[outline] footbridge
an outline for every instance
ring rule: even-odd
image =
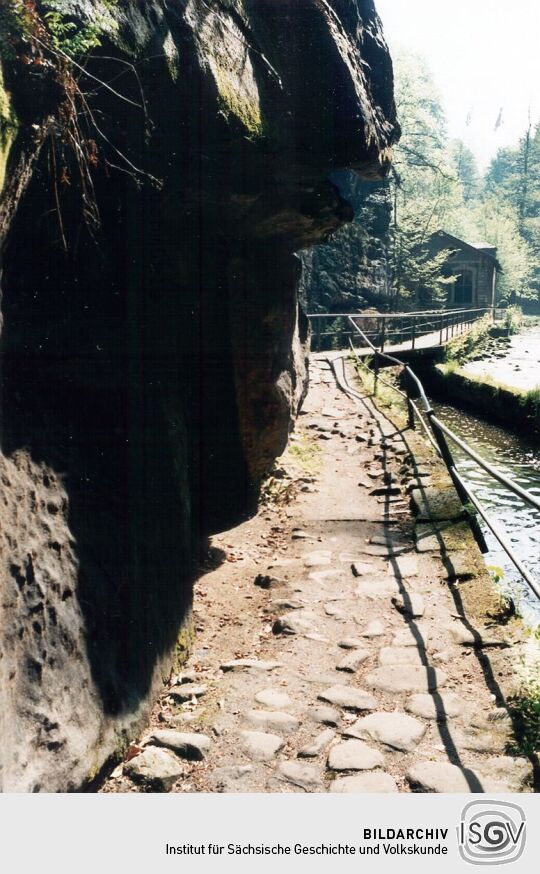
[[[487,316],[494,320],[497,311],[492,308],[478,308],[413,312],[407,313],[309,314],[312,333],[312,352],[327,352],[347,349],[354,341],[356,354],[361,358],[372,356],[374,346],[381,351],[402,356],[408,353],[429,354],[446,345],[456,338],[469,332],[476,323]],[[358,343],[359,336],[358,328],[369,342]]]

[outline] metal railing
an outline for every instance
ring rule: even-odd
[[[379,349],[357,325],[354,317],[349,317],[353,334],[360,337],[370,349],[373,356],[374,394],[379,382],[398,392],[406,401],[408,412],[408,426],[414,430],[418,421],[435,449],[445,463],[462,504],[467,512],[467,517],[479,546],[484,553],[489,551],[476,515],[470,512],[471,505],[481,517],[535,595],[540,599],[540,583],[535,579],[517,556],[506,535],[495,522],[462,476],[456,465],[449,441],[458,446],[466,455],[489,475],[525,503],[540,511],[540,499],[523,488],[484,459],[450,428],[436,416],[421,381],[410,367],[395,357]],[[383,361],[400,368],[405,391],[400,389],[380,376],[380,366]],[[370,370],[357,354],[352,340],[350,346],[361,366]],[[417,402],[421,403],[422,410]]]
[[[415,351],[421,338],[433,335],[433,346],[442,345],[454,338],[468,332],[478,320],[489,314],[493,317],[493,308],[476,308],[472,309],[440,310],[404,313],[312,314],[308,316],[312,326],[312,351],[329,351],[333,349],[346,349],[355,332],[352,326],[361,328],[365,336],[383,352],[387,346],[392,347],[407,343],[411,344],[410,348]]]

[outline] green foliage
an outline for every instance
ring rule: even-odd
[[[540,747],[540,682],[531,680],[529,684],[517,695],[509,700],[509,710],[516,724],[519,741],[519,746],[517,751],[529,755],[536,753]]]
[[[451,217],[476,191],[478,175],[472,154],[463,144],[449,141],[446,131],[446,123],[440,99],[425,61],[418,55],[403,52],[395,59],[396,79],[396,101],[403,132],[401,141],[396,149],[393,177],[391,183],[393,208],[391,258],[394,307],[399,309],[443,306],[447,298],[447,286],[456,279],[446,274],[445,266],[450,254],[449,250],[434,254],[429,245],[432,234],[441,229],[450,230]]]
[[[0,59],[11,61],[17,57],[17,47],[20,42],[24,42],[30,39],[34,29],[35,15],[31,6],[24,0],[11,0],[11,2],[0,0]]]
[[[470,149],[460,140],[450,141],[449,150],[450,159],[456,176],[456,181],[460,184],[462,191],[462,197],[464,203],[474,202],[480,193],[481,180],[474,155]]]
[[[524,394],[520,402],[524,409],[528,418],[538,421],[540,420],[540,385],[535,388],[528,391]]]
[[[83,24],[77,23],[65,15],[63,0],[42,0],[41,5],[44,9],[43,19],[49,34],[52,49],[62,53],[73,59],[82,57],[101,45],[104,33],[117,31],[117,25],[111,14],[112,10],[117,0],[101,0],[101,4],[93,21]]]
[[[532,634],[524,649],[518,670],[521,679],[520,686],[516,694],[509,699],[509,711],[515,724],[518,743],[516,752],[528,755],[537,754],[540,749],[540,651],[537,643],[540,638],[539,627]]]
[[[443,259],[432,260],[424,242],[435,231],[442,229],[466,241],[486,240],[496,247],[503,270],[498,282],[499,301],[513,303],[522,300],[540,299],[540,125],[528,130],[516,148],[501,150],[483,179],[479,174],[473,154],[461,140],[448,140],[443,110],[429,70],[421,57],[406,53],[396,57],[397,104],[404,136],[396,150],[395,175],[393,182],[394,232],[392,255],[396,304],[405,309],[409,302],[422,306],[430,301],[436,306],[445,299],[446,291],[441,273]]]
[[[466,362],[473,354],[476,355],[486,347],[490,337],[490,331],[492,327],[491,317],[486,315],[472,326],[469,332],[451,341],[445,349],[445,360],[456,365]]]
[[[487,566],[487,569],[494,582],[498,584],[504,580],[505,574],[503,569],[498,566],[491,565],[493,566]]]
[[[300,471],[309,475],[313,475],[320,472],[322,462],[321,457],[322,452],[320,446],[311,438],[307,436],[303,436],[296,442],[291,442],[287,451],[287,455],[289,458]]]
[[[524,323],[523,310],[518,306],[514,305],[507,308],[505,316],[505,324],[508,334],[513,334],[518,333]]]
[[[47,50],[52,56],[63,55],[70,59],[82,58],[101,44],[104,34],[115,35],[118,27],[112,13],[119,0],[101,0],[91,21],[82,22],[66,14],[65,3],[60,0],[8,0],[0,0],[0,57],[8,62],[23,57],[29,48],[37,48],[37,54]]]
[[[523,267],[516,283],[506,283],[503,289],[506,299],[512,302],[520,300],[540,300],[540,122],[534,128],[530,122],[526,130],[515,148],[506,148],[500,150],[488,169],[485,180],[485,197],[504,206],[506,212],[512,216],[515,232],[515,237],[519,242],[521,261],[527,261],[528,271],[526,275]]]
[[[261,505],[266,506],[276,506],[289,504],[295,499],[298,493],[298,485],[295,479],[291,478],[285,470],[280,465],[276,463],[271,471],[261,485],[259,500]]]

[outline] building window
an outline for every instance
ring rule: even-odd
[[[473,281],[472,272],[469,270],[463,270],[454,283],[454,304],[467,306],[473,303]]]

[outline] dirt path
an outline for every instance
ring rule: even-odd
[[[290,502],[264,505],[256,519],[213,539],[208,571],[195,587],[196,646],[183,676],[173,678],[155,709],[151,728],[101,791],[268,792],[309,791],[356,792],[434,792],[529,791],[530,762],[504,755],[512,732],[499,684],[511,671],[512,655],[489,630],[472,625],[448,576],[468,576],[463,570],[449,573],[449,557],[444,555],[446,530],[459,533],[461,521],[440,522],[442,533],[412,516],[408,491],[421,480],[429,486],[434,474],[428,458],[414,471],[405,437],[367,400],[354,399],[340,391],[328,363],[313,360],[310,392],[284,464],[295,477],[271,480],[269,496]]]

